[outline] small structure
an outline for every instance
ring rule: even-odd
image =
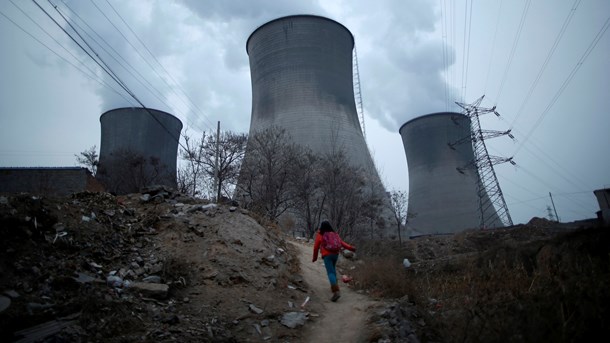
[[[594,190],[594,195],[596,196],[600,209],[597,213],[597,217],[602,220],[603,224],[608,225],[610,224],[610,188]]]
[[[62,196],[74,193],[86,191],[100,192],[104,190],[103,186],[96,180],[88,169],[83,167],[0,167],[0,192],[5,193],[29,193],[43,195],[49,195]]]

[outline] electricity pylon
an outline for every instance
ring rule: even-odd
[[[510,130],[504,131],[482,130],[480,124],[479,116],[488,113],[493,113],[499,117],[500,115],[496,110],[496,106],[489,108],[480,107],[480,104],[484,97],[484,95],[472,103],[468,104],[457,102],[455,103],[464,110],[464,114],[470,118],[470,136],[449,144],[452,149],[454,145],[465,143],[470,141],[472,145],[475,158],[462,168],[458,167],[458,172],[463,173],[465,168],[471,168],[476,170],[478,174],[477,194],[479,198],[480,224],[481,228],[485,228],[492,224],[494,212],[498,214],[497,215],[505,226],[512,226],[513,224],[508,208],[505,201],[493,166],[497,164],[508,162],[515,165],[512,157],[508,158],[489,155],[485,142],[486,139],[507,135],[512,139],[515,139]]]

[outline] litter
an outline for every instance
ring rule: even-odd
[[[304,308],[306,304],[307,304],[310,299],[310,298],[308,295],[302,304],[301,303],[301,308]]]

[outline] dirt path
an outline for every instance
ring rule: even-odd
[[[311,289],[310,302],[313,304],[317,303],[321,309],[318,317],[314,317],[312,321],[306,326],[305,333],[308,342],[317,342],[321,343],[330,342],[366,342],[366,325],[367,309],[375,303],[365,296],[357,293],[340,281],[341,297],[335,304],[329,300],[332,295],[323,262],[320,257],[316,263],[311,262],[313,246],[300,243],[293,243],[299,252],[302,276]],[[342,256],[337,266],[340,270]]]

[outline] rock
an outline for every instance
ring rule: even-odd
[[[142,282],[149,283],[161,283],[161,279],[160,276],[152,275],[151,275],[142,279]]]
[[[3,293],[11,298],[15,299],[19,297],[20,296],[19,293],[14,290],[8,290]]]
[[[167,297],[169,289],[169,285],[165,284],[153,283],[138,282],[134,282],[129,285],[128,290],[138,292],[142,294],[142,296],[147,297],[159,299],[163,299]]]
[[[259,308],[252,304],[250,304],[249,307],[250,311],[254,313],[259,314],[263,313],[263,310]]]
[[[106,281],[109,287],[122,287],[123,283],[123,279],[119,276],[115,275],[111,275],[107,277]]]
[[[281,324],[289,328],[296,328],[296,327],[304,325],[307,319],[307,314],[304,312],[288,312],[283,315],[281,320]]]
[[[161,320],[162,323],[172,325],[178,324],[180,321],[178,316],[174,314],[172,314]]]
[[[7,309],[10,305],[11,303],[11,299],[7,297],[3,296],[0,296],[0,313]]]
[[[343,250],[342,255],[346,258],[351,259],[355,257],[355,253],[349,250]]]
[[[195,205],[186,210],[187,213],[192,213],[198,211],[206,212],[206,211],[217,208],[217,205],[212,203],[213,204],[201,205]]]
[[[235,206],[229,208],[230,213],[231,212],[235,212],[237,209],[237,207],[233,207]]]
[[[86,274],[82,273],[78,273],[78,277],[74,277],[73,279],[80,283],[90,283],[96,280],[96,278]],[[102,282],[104,281],[99,280]]]

